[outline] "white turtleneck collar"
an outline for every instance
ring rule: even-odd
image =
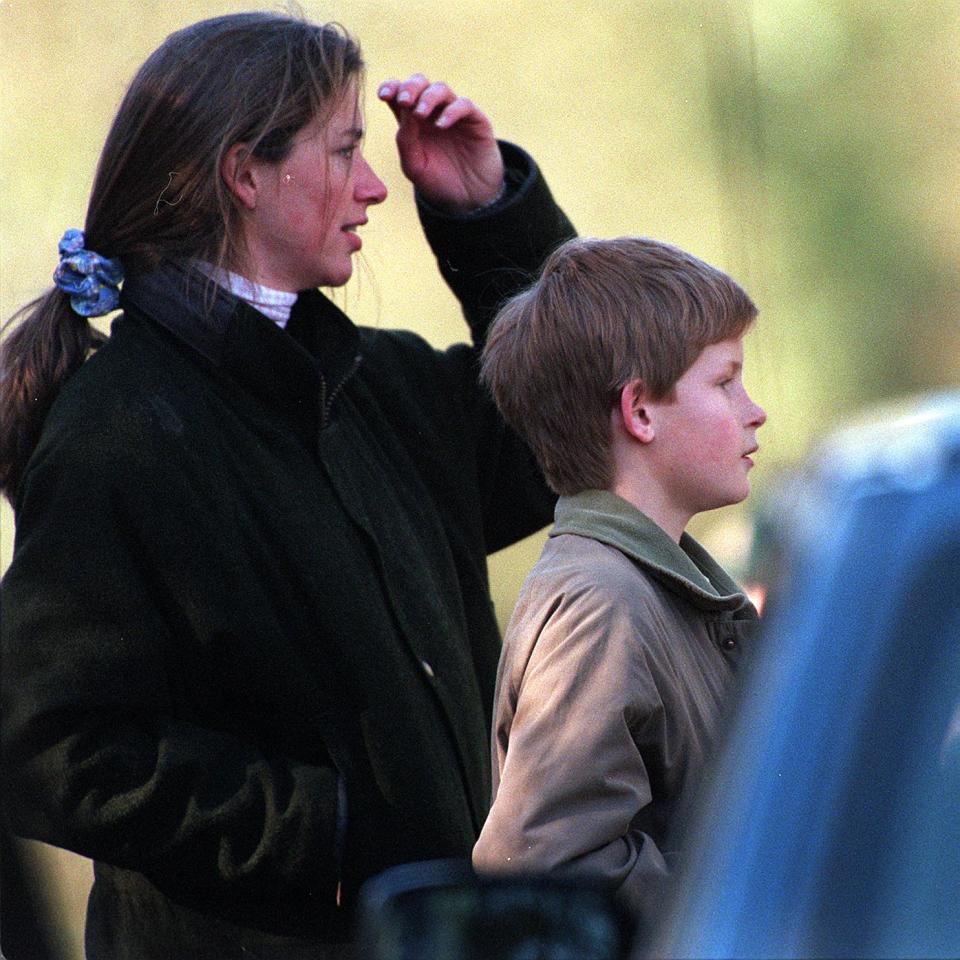
[[[240,275],[199,260],[196,266],[207,276],[258,311],[271,319],[281,328],[285,328],[293,306],[299,294],[286,291],[277,290],[256,283]]]

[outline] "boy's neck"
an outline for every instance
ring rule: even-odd
[[[628,476],[616,476],[609,490],[631,504],[664,530],[674,541],[678,543],[691,517],[676,507],[654,479],[634,473]]]
[[[611,411],[610,453],[612,470],[612,482],[607,489],[634,506],[660,527],[673,540],[678,543],[692,515],[671,496],[671,487],[664,481],[663,470],[658,464],[657,458],[651,455],[651,444],[641,442],[623,427],[621,411],[615,407]]]

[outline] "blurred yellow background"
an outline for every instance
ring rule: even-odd
[[[960,204],[960,5],[953,0],[879,4],[868,0],[668,0],[330,0],[301,4],[308,17],[342,22],[362,43],[368,65],[366,153],[392,193],[364,230],[364,262],[338,299],[359,323],[413,328],[441,347],[465,334],[455,303],[436,274],[393,150],[393,119],[374,96],[376,82],[419,70],[476,100],[491,116],[498,134],[530,149],[580,233],[601,236],[639,233],[674,242],[728,271],[751,292],[762,314],[747,351],[747,385],[769,414],[754,479],[756,503],[807,446],[863,404],[955,382],[960,342]],[[98,152],[127,80],[167,33],[197,19],[258,5],[224,0],[0,0],[0,314],[4,319],[48,285],[63,229],[81,226]],[[49,893],[64,876],[57,938],[62,957],[80,957],[78,912],[90,866],[31,845],[29,855],[68,866],[45,882]],[[721,511],[699,519],[694,531],[730,565],[741,568],[749,543],[749,507]],[[503,621],[541,544],[539,536],[492,559],[496,605]],[[3,506],[1,567],[8,564],[13,540],[12,513]]]

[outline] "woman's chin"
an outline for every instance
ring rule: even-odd
[[[333,288],[345,285],[352,278],[353,268],[352,261],[347,260],[344,264],[335,266],[325,271],[323,277],[317,285],[320,287]]]

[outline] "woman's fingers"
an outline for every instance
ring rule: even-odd
[[[406,111],[412,110],[418,101],[421,95],[431,84],[422,73],[415,73],[405,80],[388,80],[381,83],[378,89],[378,97],[389,105],[398,119]]]
[[[447,107],[458,99],[453,91],[445,82],[433,82],[422,91],[412,109],[416,116],[422,119],[434,118],[435,123]],[[441,126],[449,124],[437,124]]]
[[[430,82],[422,73],[415,73],[405,80],[386,80],[378,86],[378,97],[389,105],[398,122],[397,143],[403,172],[428,201],[452,211],[477,209],[497,196],[503,183],[503,163],[489,118],[468,98],[459,96],[443,81]]]
[[[378,96],[391,107],[399,119],[407,112],[421,120],[431,119],[439,128],[448,127],[478,111],[475,105],[469,98],[457,96],[447,83],[441,81],[429,82],[423,74],[414,74],[405,81],[388,80],[381,83],[378,89]]]

